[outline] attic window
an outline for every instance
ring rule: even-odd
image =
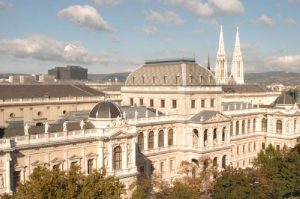
[[[180,83],[179,82],[179,75],[177,75],[176,78],[176,84]]]
[[[200,83],[204,82],[203,81],[203,76],[200,76]]]
[[[135,84],[135,75],[132,79],[132,83]]]
[[[155,76],[153,76],[152,80],[153,78],[153,84],[155,84]]]
[[[37,114],[39,117],[42,116],[42,112],[40,110]]]
[[[189,76],[190,80],[190,83],[193,83],[193,76],[191,75]]]
[[[142,76],[142,81],[143,85],[145,82],[145,78],[146,77]]]
[[[164,78],[164,84],[166,84],[167,80],[167,76],[166,75],[162,78]]]
[[[10,118],[14,118],[15,116],[15,114],[14,113],[10,113]]]

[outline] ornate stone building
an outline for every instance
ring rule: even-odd
[[[82,121],[60,120],[53,122],[45,122],[43,126],[31,126],[27,124],[21,128],[5,128],[0,143],[0,189],[1,193],[14,191],[18,182],[24,182],[37,165],[45,165],[51,169],[67,169],[73,164],[79,164],[83,172],[88,173],[95,169],[105,166],[108,170],[108,175],[115,175],[121,179],[127,187],[135,180],[138,172],[143,173],[149,176],[155,173],[160,174],[164,180],[171,180],[179,176],[178,172],[182,161],[189,161],[201,167],[207,165],[208,161],[201,163],[199,159],[210,158],[212,163],[219,171],[229,165],[240,168],[251,167],[253,158],[270,143],[279,148],[285,145],[291,147],[295,145],[297,139],[300,135],[300,111],[294,100],[287,94],[278,95],[268,93],[255,86],[244,85],[224,86],[218,85],[212,73],[191,59],[179,59],[176,60],[149,61],[129,75],[124,87],[121,88],[121,107],[108,101],[103,101],[97,104]],[[249,97],[254,101],[245,101]]]

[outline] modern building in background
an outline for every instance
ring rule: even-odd
[[[58,80],[87,80],[88,78],[88,69],[84,68],[80,66],[67,66],[65,67],[57,67],[48,70],[48,74],[54,76]]]

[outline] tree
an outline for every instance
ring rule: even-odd
[[[38,167],[34,169],[33,173],[29,176],[29,180],[22,184],[22,183],[18,185],[17,190],[15,194],[12,198],[17,199],[78,199],[85,198],[89,199],[104,198],[109,198],[116,199],[121,197],[121,195],[125,193],[124,185],[120,183],[118,179],[113,176],[105,176],[105,170],[95,171],[91,174],[86,176],[81,172],[80,167],[76,166],[72,166],[69,171],[50,170],[45,167]]]
[[[224,170],[216,180],[213,191],[213,198],[218,199],[228,198],[235,199],[254,199],[277,198],[274,194],[273,185],[271,181],[266,177],[268,174],[262,170],[249,169],[243,170],[229,167]]]

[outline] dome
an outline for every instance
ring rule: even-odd
[[[289,95],[287,93],[283,93],[275,100],[274,105],[293,105],[295,104],[295,100]]]
[[[216,80],[215,82],[214,75],[208,69],[197,64],[194,59],[173,59],[169,60],[146,61],[144,65],[131,73],[128,77],[125,84],[127,86],[188,86],[211,85],[216,85]]]
[[[122,117],[122,113],[119,107],[113,103],[109,101],[102,101],[95,105],[93,109],[91,111],[89,115],[89,118],[95,118],[110,119],[120,117],[120,118]]]

